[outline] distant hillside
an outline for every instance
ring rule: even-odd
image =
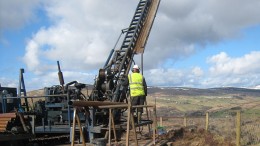
[[[156,107],[158,108],[157,112],[158,116],[181,116],[185,114],[190,115],[199,115],[205,113],[205,111],[211,111],[227,110],[236,108],[249,109],[258,109],[260,102],[260,90],[255,89],[237,88],[232,87],[218,88],[201,89],[197,88],[177,87],[148,87],[147,103],[152,104],[156,103]],[[31,96],[44,95],[44,89],[37,90],[28,92],[28,95]],[[90,95],[93,88],[91,85],[87,85],[88,87],[82,90],[83,94]],[[34,102],[40,99],[38,98],[33,99]],[[29,100],[30,105],[31,104],[32,100]]]
[[[155,95],[153,94],[168,96],[221,96],[230,95],[238,98],[249,97],[260,97],[260,89],[254,89],[240,88],[230,87],[212,88],[204,89],[198,88],[178,87],[154,87],[150,86],[149,88],[148,86],[148,95]],[[30,90],[29,95],[43,95],[43,89],[39,89],[41,90],[37,90],[31,91]],[[89,85],[87,84],[85,89],[83,89],[83,93],[85,94],[87,93],[86,89],[90,90],[89,91],[88,93],[89,95],[92,89],[93,89],[93,85]]]
[[[148,94],[160,94],[168,96],[181,96],[179,95],[186,96],[215,96],[232,95],[242,97],[250,96],[251,97],[260,97],[260,90],[256,89],[239,88],[231,87],[214,88],[202,89],[196,88],[178,87],[149,87],[148,90]]]

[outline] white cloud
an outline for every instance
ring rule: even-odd
[[[254,0],[249,2],[242,0],[233,0],[229,1],[223,0],[212,0],[208,1],[200,0],[195,1],[191,0],[179,0],[169,1],[165,0],[161,2],[158,14],[156,18],[152,33],[147,45],[148,45],[145,53],[148,58],[148,62],[163,62],[171,58],[174,62],[179,59],[185,57],[192,55],[197,51],[207,45],[213,45],[224,40],[240,36],[243,29],[260,24],[260,16],[258,15],[260,12],[260,1]],[[148,64],[152,68],[156,67],[156,65]]]
[[[0,3],[0,30],[9,29],[17,29],[24,26],[25,25],[36,19],[35,15],[35,11],[36,9],[39,5],[39,1],[37,0],[28,0],[24,1],[18,0],[1,0]]]
[[[252,52],[243,56],[244,57],[233,58],[229,57],[225,52],[221,52],[220,54],[215,55],[208,59],[210,64],[211,62],[213,65],[214,66],[210,67],[210,73],[217,76],[222,75],[231,75],[229,76],[236,75],[247,75],[259,73],[260,66],[258,64],[260,60],[260,53],[259,51],[256,51]]]
[[[246,28],[260,24],[260,0],[253,0],[249,2],[242,0],[233,0],[229,1],[223,0],[199,1],[189,0],[162,0],[145,52],[145,69],[147,81],[154,85],[193,86],[199,86],[234,85],[241,83],[250,85],[255,83],[250,80],[259,78],[255,73],[260,69],[257,66],[259,52],[253,52],[240,58],[233,58],[229,56],[224,52],[211,57],[208,61],[212,65],[208,73],[199,67],[190,68],[185,70],[179,70],[170,68],[166,69],[155,69],[169,60],[173,62],[191,55],[195,52],[201,50],[205,45],[218,43],[224,40],[239,36],[241,31]],[[101,0],[90,0],[60,1],[50,0],[43,2],[43,12],[45,12],[51,23],[48,27],[43,27],[29,38],[26,47],[26,52],[23,59],[29,70],[41,75],[46,83],[50,84],[57,79],[49,74],[56,69],[56,60],[60,60],[63,70],[68,72],[74,70],[75,75],[78,72],[97,70],[102,67],[119,34],[121,29],[128,27],[138,1],[118,0],[105,1]],[[32,15],[24,15],[24,23],[32,19]],[[71,76],[72,81],[81,77]],[[79,73],[79,75],[90,78],[90,76]],[[229,77],[224,82],[222,77]],[[35,78],[35,82],[42,79]],[[137,63],[141,60],[137,58]],[[250,77],[245,75],[250,73]],[[7,21],[7,18],[2,19]]]
[[[113,0],[108,2],[99,0],[93,1],[78,1],[63,2],[65,1],[48,1],[44,2],[44,10],[53,24],[46,28],[42,28],[32,37],[27,46],[27,50],[30,50],[29,47],[30,42],[33,41],[37,44],[40,54],[36,56],[41,64],[47,64],[46,60],[53,61],[58,59],[63,61],[65,68],[84,69],[96,69],[102,66],[108,55],[108,53],[112,48],[121,29],[128,26],[134,12],[137,2]],[[258,12],[260,12],[258,8],[260,4],[259,0],[254,0],[249,3],[241,0],[237,1],[230,1],[220,0],[206,1],[178,0],[176,1],[162,1],[155,22],[145,54],[147,62],[146,64],[147,68],[153,68],[169,59],[174,62],[179,59],[193,54],[198,48],[198,46],[203,46],[209,43],[215,43],[230,37],[234,36],[239,33],[241,29],[255,25],[260,23]],[[39,65],[29,69],[35,71],[39,70]],[[33,66],[32,64],[25,59],[25,62],[28,66]],[[230,12],[230,5],[236,12],[234,13]],[[157,64],[149,62],[153,61],[159,62]],[[25,55],[26,59],[29,56]],[[45,61],[42,61],[41,56]]]
[[[258,63],[260,60],[260,52],[258,51],[254,51],[241,57],[230,57],[227,53],[223,52],[221,52],[209,58],[208,59],[208,63],[211,65],[209,69],[209,74],[201,81],[201,85],[204,86],[217,86],[215,87],[224,86],[229,86],[248,87],[252,87],[258,85],[260,81],[259,69],[260,69]]]
[[[199,67],[195,67],[192,69],[192,73],[195,74],[193,75],[199,77],[203,75],[204,74],[203,70]]]
[[[147,72],[144,73],[148,85],[176,85],[182,83],[182,79],[184,74],[181,72],[177,70],[171,69],[152,69]]]
[[[0,83],[2,87],[19,87],[17,86],[18,84],[17,80],[5,78],[6,77],[0,77]]]
[[[195,87],[200,84],[201,77],[199,76],[203,74],[203,71],[198,67],[194,67],[196,68],[184,70],[182,69],[175,69],[171,68],[165,69],[152,69],[148,71],[144,72],[145,77],[147,81],[148,85],[155,86],[184,86]]]
[[[134,12],[136,2],[129,2],[129,6],[133,6],[132,10],[127,5],[121,5],[117,0],[115,5],[110,5],[110,2],[98,1],[72,1],[68,2],[60,1],[49,1],[45,3],[45,9],[49,17],[53,23],[50,27],[42,27],[28,42],[26,48],[26,52],[23,58],[29,70],[38,73],[42,73],[47,70],[52,70],[54,67],[53,63],[56,63],[56,60],[60,60],[63,64],[64,69],[87,70],[97,69],[102,67],[120,32],[120,30],[128,26],[132,16],[128,12]]]
[[[5,38],[4,34],[8,29],[8,31],[13,30],[18,30],[23,27],[35,21],[37,21],[36,13],[37,7],[38,9],[40,5],[39,0],[28,0],[25,2],[26,1],[16,0],[0,0],[0,45],[7,46],[14,42],[10,42],[7,38]]]
[[[25,82],[27,90],[28,91],[36,89],[41,89],[45,87],[50,87],[54,85],[58,85],[60,84],[58,74],[57,72],[49,72],[39,76],[35,76],[31,78],[27,79],[25,75]],[[91,84],[91,86],[94,82],[95,75],[90,73],[79,72],[69,71],[63,71],[63,75],[65,84],[66,84],[72,81],[76,81],[80,83]]]
[[[205,88],[212,87],[233,86],[238,87],[254,87],[260,84],[260,67],[257,62],[260,62],[260,51],[255,51],[240,57],[230,57],[227,53],[223,52],[210,57],[208,60],[210,66],[208,70],[203,70],[197,66],[192,68],[184,69],[175,69],[171,68],[165,69],[152,69],[145,72],[145,76],[147,80],[148,84],[155,86],[157,85],[162,86],[164,85],[169,86],[180,86],[197,87],[201,87]]]
[[[38,59],[39,54],[39,50],[38,45],[35,41],[31,40],[28,44],[26,48],[27,53],[25,54],[24,58],[25,62],[29,62],[27,64],[27,66],[29,70],[33,70],[34,68],[38,67],[40,63],[39,62],[39,57]]]

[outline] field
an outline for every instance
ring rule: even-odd
[[[183,117],[187,117],[187,126],[195,126],[199,129],[205,129],[205,116],[206,112],[209,112],[209,131],[214,134],[222,137],[222,140],[229,139],[234,145],[236,141],[236,112],[241,110],[241,145],[259,145],[260,143],[260,105],[260,97],[245,97],[241,98],[236,95],[231,94],[219,96],[194,96],[176,95],[178,96],[163,94],[153,94],[147,97],[148,104],[156,104],[157,108],[157,117],[162,117],[164,125],[168,130],[174,128],[183,126],[184,122]]]

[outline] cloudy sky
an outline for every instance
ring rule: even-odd
[[[31,90],[59,84],[56,61],[59,59],[66,83],[75,80],[84,83],[93,84],[97,72],[104,64],[122,29],[128,28],[139,0],[76,0],[70,1],[48,0],[44,1],[36,0],[28,0],[24,1],[18,0],[0,0],[0,70],[0,82],[2,86],[18,87],[19,69],[24,67],[25,71],[24,77],[27,90]],[[162,0],[144,54],[144,72],[148,85],[155,86],[179,86],[204,88],[230,86],[239,87],[254,87],[260,85],[260,14],[260,0],[254,0],[176,0]],[[135,57],[136,62],[140,64],[140,54]]]

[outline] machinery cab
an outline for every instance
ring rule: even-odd
[[[0,87],[0,113],[7,113],[15,110],[14,109],[14,108],[18,108],[20,103],[19,99],[15,98],[9,98],[12,97],[16,97],[17,95],[17,90],[16,88],[6,87]]]

